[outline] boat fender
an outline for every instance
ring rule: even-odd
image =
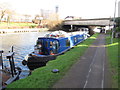
[[[29,56],[34,56],[31,54],[29,54]]]
[[[50,55],[56,55],[54,53],[50,53]]]
[[[23,60],[22,63],[24,66],[27,65],[27,61],[25,60]]]

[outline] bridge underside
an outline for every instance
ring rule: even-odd
[[[78,28],[89,28],[87,29],[91,30],[96,27],[98,26],[101,27],[105,27],[105,25],[63,25],[62,27],[64,31],[76,31],[80,29]]]
[[[96,26],[92,26],[82,25],[63,25],[62,27],[64,31],[68,32],[73,31],[77,31],[81,29],[79,28],[88,28],[90,36],[91,35],[93,35],[94,31],[93,33],[93,28]]]
[[[89,28],[89,26],[85,25],[71,25],[73,26],[69,25],[64,25],[62,26],[63,30],[67,31],[71,31],[69,30],[71,29],[75,31],[79,29],[77,28]]]

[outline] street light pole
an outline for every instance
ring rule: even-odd
[[[114,12],[113,25],[114,26],[112,30],[112,34],[111,41],[111,45],[113,42],[113,40],[115,32],[115,22],[116,10],[117,0],[115,0],[115,3]]]

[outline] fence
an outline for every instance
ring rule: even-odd
[[[32,29],[0,29],[0,34],[11,33],[16,33],[29,32],[34,32],[47,31],[49,29],[45,28],[36,28]]]

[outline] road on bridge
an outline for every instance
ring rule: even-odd
[[[89,47],[85,53],[80,59],[77,63],[75,63],[62,79],[57,82],[53,87],[54,88],[102,88],[100,89],[107,88],[111,88],[111,79],[109,71],[107,58],[106,55],[105,39],[105,35],[104,34],[100,34],[93,44]]]

